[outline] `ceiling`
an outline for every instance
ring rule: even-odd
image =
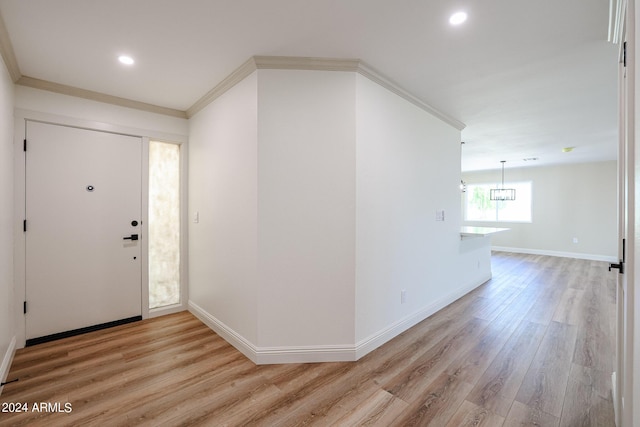
[[[499,168],[501,159],[510,167],[616,159],[617,147],[617,78],[619,46],[607,42],[609,15],[608,0],[337,0],[0,0],[0,14],[4,19],[21,75],[184,111],[253,55],[347,58],[361,59],[416,97],[444,113],[465,123],[462,168],[466,171]],[[456,28],[447,23],[450,14],[464,9],[470,18]],[[136,63],[128,68],[117,62],[117,56],[124,53],[134,56]],[[576,147],[571,153],[562,153],[563,147]],[[537,161],[523,161],[536,156]]]

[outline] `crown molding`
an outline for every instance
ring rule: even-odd
[[[190,118],[203,109],[212,102],[247,77],[257,69],[254,57],[251,57],[217,85],[203,96],[190,107],[187,109],[186,114],[187,118]]]
[[[258,69],[301,70],[356,72],[394,93],[459,130],[465,129],[466,125],[460,121],[436,109],[413,95],[369,65],[358,59],[321,58],[311,57],[258,56],[253,56],[235,70],[221,82],[190,107],[186,112],[189,119],[219,97]]]
[[[14,83],[19,80],[22,75],[21,74],[8,32],[2,16],[0,14],[0,53],[11,78]]]
[[[357,59],[325,58],[309,57],[262,56],[254,56],[253,59],[258,69],[302,70],[333,71],[340,71],[353,72],[357,71],[361,61]]]
[[[466,126],[464,123],[438,110],[410,93],[404,89],[399,85],[380,73],[372,67],[362,61],[360,61],[357,72],[367,78],[417,106],[423,110],[431,114],[459,130],[463,130]]]
[[[246,61],[212,89],[187,109],[187,117],[189,118],[196,114],[227,91],[243,80],[258,69],[302,70],[341,71],[356,71],[359,61],[351,59],[320,58],[304,57],[264,56],[253,56]]]
[[[188,115],[183,111],[118,97],[102,93],[56,83],[26,76],[21,76],[15,83],[19,85],[76,97],[125,107],[149,112],[186,119]]]

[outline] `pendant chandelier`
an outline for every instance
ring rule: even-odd
[[[505,160],[501,161],[502,165],[502,184],[500,189],[490,189],[490,200],[495,201],[511,201],[515,200],[515,189],[504,189],[504,172]]]

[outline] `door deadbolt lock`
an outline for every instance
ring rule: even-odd
[[[122,240],[130,240],[135,241],[139,240],[139,238],[138,234],[131,234],[130,236],[122,238],[124,239]]]
[[[131,222],[131,226],[133,226],[134,227],[138,225],[138,221],[134,220],[132,221]]]

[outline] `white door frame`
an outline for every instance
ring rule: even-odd
[[[618,79],[619,90],[618,97],[619,106],[618,129],[619,133],[618,156],[618,253],[619,260],[623,258],[623,249],[622,239],[626,237],[626,208],[625,204],[626,184],[626,147],[623,139],[626,131],[626,122],[624,113],[625,109],[626,97],[624,81],[625,69],[622,65],[622,58],[620,58],[619,72]],[[616,357],[612,379],[612,395],[614,406],[614,410],[616,421],[616,425],[620,426],[621,412],[623,365],[624,358],[622,353],[623,343],[623,326],[624,318],[621,303],[624,285],[623,281],[627,276],[618,275],[616,282],[616,304],[615,351]]]
[[[26,121],[34,121],[98,131],[128,135],[142,138],[143,153],[142,172],[142,216],[141,233],[147,237],[148,209],[148,155],[149,139],[178,144],[181,148],[181,298],[180,304],[149,311],[148,282],[148,247],[145,238],[141,249],[142,267],[142,315],[143,319],[186,310],[188,306],[188,238],[187,229],[187,166],[188,162],[187,137],[158,131],[140,129],[100,122],[86,120],[27,110],[16,109],[14,113],[14,250],[14,295],[13,295],[16,331],[16,348],[24,348],[26,340],[25,319],[23,312],[26,291],[25,280],[25,235],[23,231],[23,221],[25,217],[25,158],[23,147],[26,129]]]
[[[616,326],[616,373],[613,384],[617,427],[631,427],[640,426],[640,407],[637,396],[640,396],[640,332],[640,292],[635,291],[640,285],[640,274],[636,273],[636,265],[640,265],[640,197],[635,193],[640,187],[640,161],[640,151],[636,149],[636,128],[640,122],[640,109],[636,106],[640,96],[636,88],[638,69],[636,65],[636,52],[640,44],[635,30],[640,19],[635,8],[635,0],[620,0],[616,22],[622,23],[617,30],[618,39],[621,44],[626,40],[626,55],[619,58],[626,61],[626,68],[620,68],[620,83],[619,172],[620,185],[619,192],[619,239],[626,238],[626,262],[624,276],[619,276],[618,295],[624,290],[626,294],[624,301],[618,300]],[[626,74],[626,85],[623,78]]]
[[[636,30],[640,24],[640,13],[635,4],[635,0],[628,0],[626,25],[627,39],[627,65],[628,71],[627,80],[631,79],[631,85],[628,90],[628,95],[627,105],[632,107],[627,126],[633,133],[632,143],[634,158],[627,163],[632,170],[627,172],[628,179],[632,180],[634,187],[630,190],[636,196],[630,213],[630,221],[634,226],[633,230],[627,230],[627,235],[632,242],[632,266],[633,276],[628,277],[628,293],[630,312],[627,317],[631,328],[627,335],[628,343],[627,355],[629,360],[626,375],[628,382],[626,387],[631,402],[625,402],[625,408],[622,419],[622,426],[640,426],[640,406],[639,402],[640,392],[640,274],[635,274],[635,266],[640,265],[640,198],[637,194],[637,190],[640,189],[640,173],[636,173],[640,167],[640,150],[636,149],[636,138],[640,133],[635,129],[640,123],[640,107],[637,106],[640,101],[640,96],[638,92],[640,86],[635,83],[640,80],[640,69],[637,65],[637,53],[640,46],[640,35]]]

